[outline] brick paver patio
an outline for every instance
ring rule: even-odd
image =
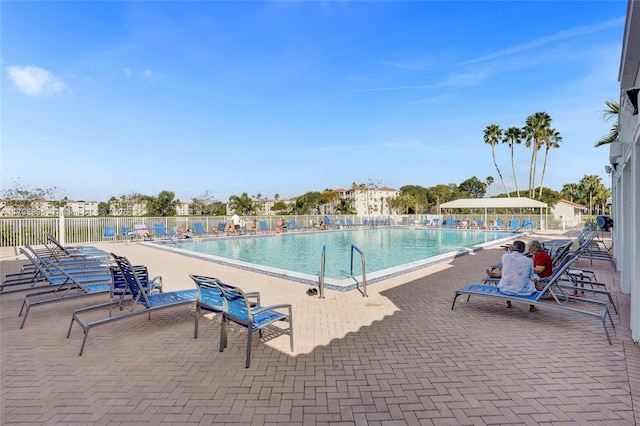
[[[327,299],[306,296],[304,285],[225,267],[132,244],[110,243],[99,245],[149,267],[151,275],[163,275],[166,290],[194,288],[189,273],[217,276],[248,291],[261,291],[263,304],[292,303],[294,308],[295,352],[289,353],[287,335],[267,341],[254,340],[251,368],[244,369],[245,331],[232,327],[227,350],[218,352],[219,324],[217,318],[202,321],[198,340],[193,338],[194,309],[186,306],[154,313],[150,321],[144,315],[92,329],[83,356],[78,356],[83,332],[75,327],[69,339],[65,338],[73,309],[106,300],[104,295],[35,307],[22,331],[18,314],[24,294],[0,295],[1,321],[1,424],[208,424],[242,424],[397,425],[572,424],[635,425],[640,419],[640,348],[631,341],[629,330],[629,297],[618,290],[619,277],[608,263],[581,261],[580,266],[593,270],[614,292],[621,313],[614,316],[613,346],[608,344],[598,320],[547,307],[530,314],[527,305],[518,303],[506,310],[500,301],[480,298],[460,299],[451,311],[454,289],[483,278],[485,267],[500,260],[501,250],[488,249],[368,287],[370,297],[364,298],[356,291],[345,293],[327,291]],[[18,261],[9,258],[0,262],[3,275],[16,269]]]

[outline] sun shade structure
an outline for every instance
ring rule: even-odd
[[[542,225],[542,215],[543,209],[547,209],[548,214],[548,205],[545,203],[525,197],[512,197],[510,198],[482,198],[460,199],[440,204],[438,214],[442,214],[440,209],[484,209],[484,223],[487,223],[487,209],[529,208],[539,209],[540,215],[540,222]]]

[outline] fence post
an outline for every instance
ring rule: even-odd
[[[59,211],[59,228],[58,232],[59,232],[58,238],[61,244],[64,245],[66,244],[65,220],[64,215],[64,208],[60,206]]]

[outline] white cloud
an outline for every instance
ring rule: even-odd
[[[71,91],[69,87],[59,78],[46,69],[34,66],[12,66],[8,68],[9,76],[18,90],[27,95],[32,96],[46,96],[65,91]]]
[[[131,79],[132,72],[131,71],[129,68],[123,68],[122,70],[125,75],[126,75],[129,80]]]
[[[152,70],[148,69],[142,73],[143,77],[147,78],[150,82],[152,80],[153,76],[154,75]]]

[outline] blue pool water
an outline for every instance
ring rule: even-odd
[[[436,262],[438,256],[447,254],[450,258],[472,249],[507,238],[513,237],[513,233],[503,232],[460,230],[434,230],[415,228],[379,228],[375,229],[349,230],[308,233],[291,233],[214,239],[178,244],[177,248],[166,247],[180,252],[223,261],[235,265],[246,266],[250,269],[265,270],[272,273],[279,271],[286,277],[296,276],[305,281],[317,282],[320,271],[322,247],[326,246],[326,261],[325,278],[327,282],[343,280],[350,275],[351,265],[351,247],[353,243],[365,254],[367,278],[372,278],[412,267],[418,264],[431,264]],[[361,261],[356,252],[354,258],[353,276],[361,274]]]

